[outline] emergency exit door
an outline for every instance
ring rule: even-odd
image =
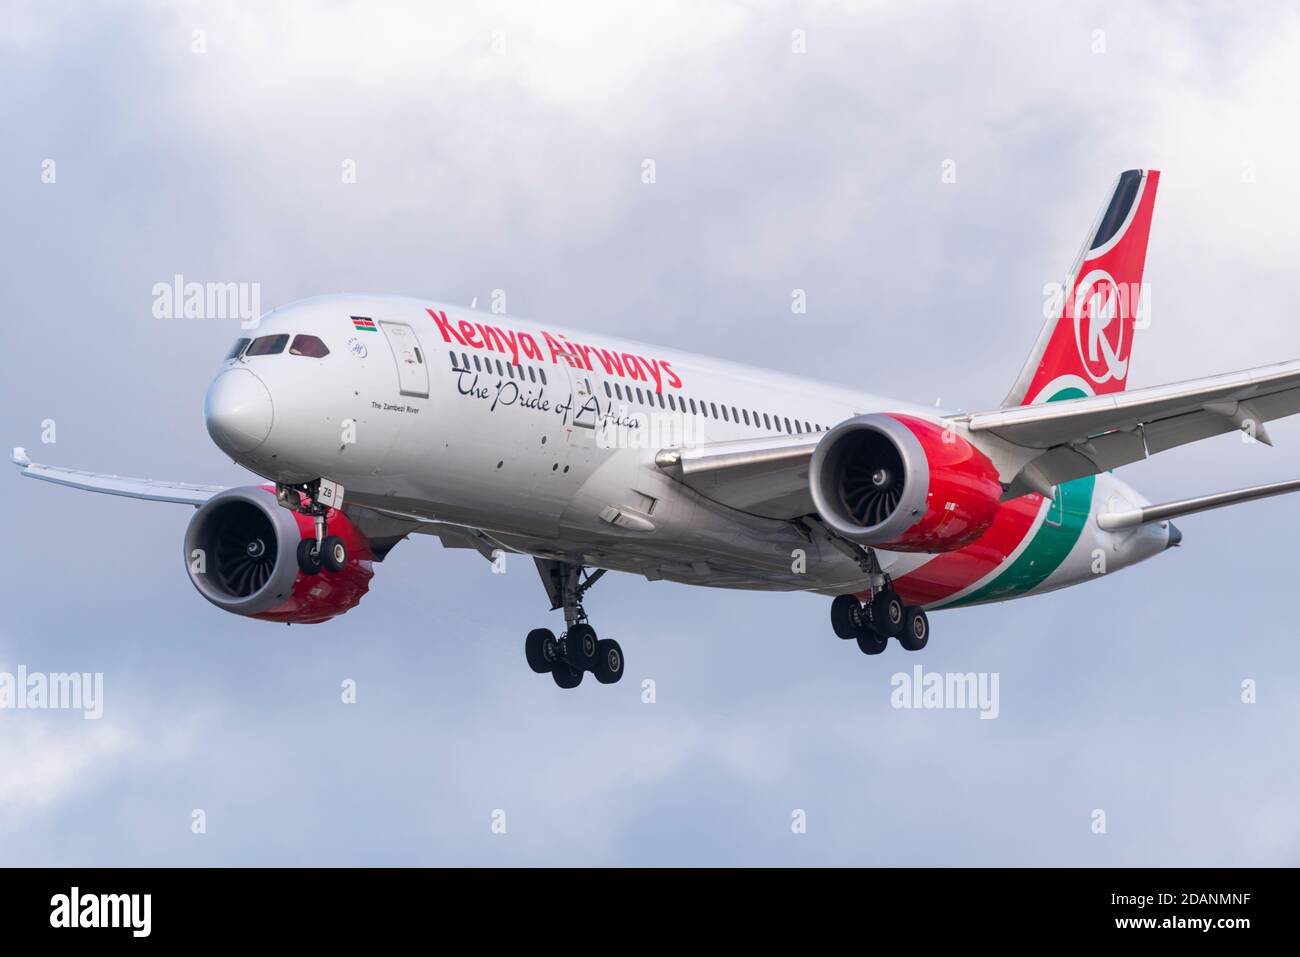
[[[428,367],[415,335],[410,326],[404,323],[381,320],[378,324],[386,336],[395,360],[398,374],[400,394],[404,396],[427,398],[429,394],[429,378]]]

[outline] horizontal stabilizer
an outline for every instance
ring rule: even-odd
[[[1174,519],[1187,515],[1254,500],[1288,493],[1300,490],[1300,479],[1281,482],[1230,491],[1135,509],[1105,513],[1098,515],[1098,523],[1103,529],[1114,530]]]

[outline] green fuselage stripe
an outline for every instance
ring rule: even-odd
[[[1062,563],[1078,541],[1091,513],[1096,477],[1089,476],[1058,485],[1047,513],[1028,545],[1013,562],[983,586],[951,603],[948,607],[1003,600],[1024,594],[1042,584]],[[1048,401],[1085,397],[1085,393],[1076,388],[1067,388],[1056,393]]]

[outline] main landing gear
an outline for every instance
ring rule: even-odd
[[[890,638],[896,638],[901,646],[908,651],[919,651],[925,647],[929,638],[928,618],[922,607],[906,606],[886,581],[886,587],[876,592],[870,603],[862,604],[854,594],[840,595],[833,600],[831,608],[832,628],[838,637],[845,640],[854,639],[864,654],[875,655],[884,651]]]
[[[297,546],[296,556],[299,569],[308,576],[319,574],[323,570],[333,573],[343,571],[348,558],[346,545],[340,536],[326,534],[328,511],[341,506],[342,487],[318,480],[300,485],[276,484],[276,494],[279,504],[295,512],[312,517],[315,531],[314,537],[302,539]]]
[[[538,570],[552,602],[552,610],[564,609],[566,630],[558,639],[550,629],[541,628],[530,631],[525,640],[525,655],[530,668],[538,674],[550,673],[557,686],[567,689],[578,687],[585,673],[591,672],[599,683],[608,684],[619,682],[624,672],[624,660],[621,646],[613,639],[599,639],[581,604],[582,595],[605,573],[603,569],[589,574],[582,565],[536,558]]]

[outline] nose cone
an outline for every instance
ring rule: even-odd
[[[1168,534],[1167,547],[1175,547],[1180,545],[1183,537],[1181,532],[1173,522],[1168,522]]]
[[[251,372],[244,369],[230,369],[217,376],[210,386],[205,399],[204,412],[207,429],[214,442],[224,451],[233,456],[253,451],[268,437],[273,421],[273,408],[270,394],[263,382]]]

